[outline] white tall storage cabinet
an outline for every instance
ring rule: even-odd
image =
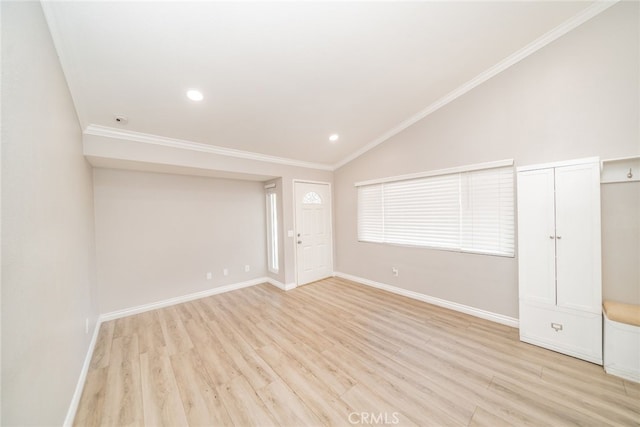
[[[567,162],[520,167],[517,171],[518,231],[520,340],[602,365],[601,231],[600,222],[600,181],[599,158],[590,158]]]

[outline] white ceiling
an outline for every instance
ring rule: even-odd
[[[83,128],[98,125],[303,161],[335,165],[385,139],[447,95],[591,6],[592,2],[525,1],[513,2],[46,2],[45,11]],[[197,87],[206,97],[200,104],[186,99],[185,91]],[[129,117],[126,126],[114,121],[116,113]],[[327,138],[335,132],[341,136],[334,145]]]

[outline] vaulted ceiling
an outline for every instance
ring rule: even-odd
[[[461,93],[523,57],[549,35],[588,14],[593,2],[530,1],[492,2],[173,2],[44,2],[45,11],[82,127],[103,126],[279,157],[337,166],[389,137]],[[199,89],[205,97],[199,103],[186,98],[187,89]],[[127,123],[114,121],[117,114],[127,117]],[[339,134],[337,142],[328,141],[331,134]]]

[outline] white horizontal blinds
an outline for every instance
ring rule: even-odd
[[[384,241],[389,243],[456,249],[460,243],[459,232],[459,174],[441,176],[394,182],[383,184],[384,204]]]
[[[514,222],[513,167],[495,167],[495,168],[410,179],[360,185],[358,189],[358,239],[363,241],[429,247],[489,254],[514,256]]]
[[[461,173],[461,250],[465,251],[510,256],[514,256],[514,179],[512,167],[507,167]]]
[[[384,242],[384,233],[383,198],[382,185],[372,185],[358,188],[358,240],[372,242]]]

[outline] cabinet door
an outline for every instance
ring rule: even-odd
[[[554,183],[554,170],[550,168],[518,173],[517,191],[518,209],[518,251],[519,273],[519,291],[521,299],[555,305],[556,300],[555,279],[555,250]]]
[[[574,166],[558,167],[555,172],[556,200],[556,246],[557,268],[557,306],[597,313],[601,313],[601,305],[600,198],[599,164],[584,164]]]

